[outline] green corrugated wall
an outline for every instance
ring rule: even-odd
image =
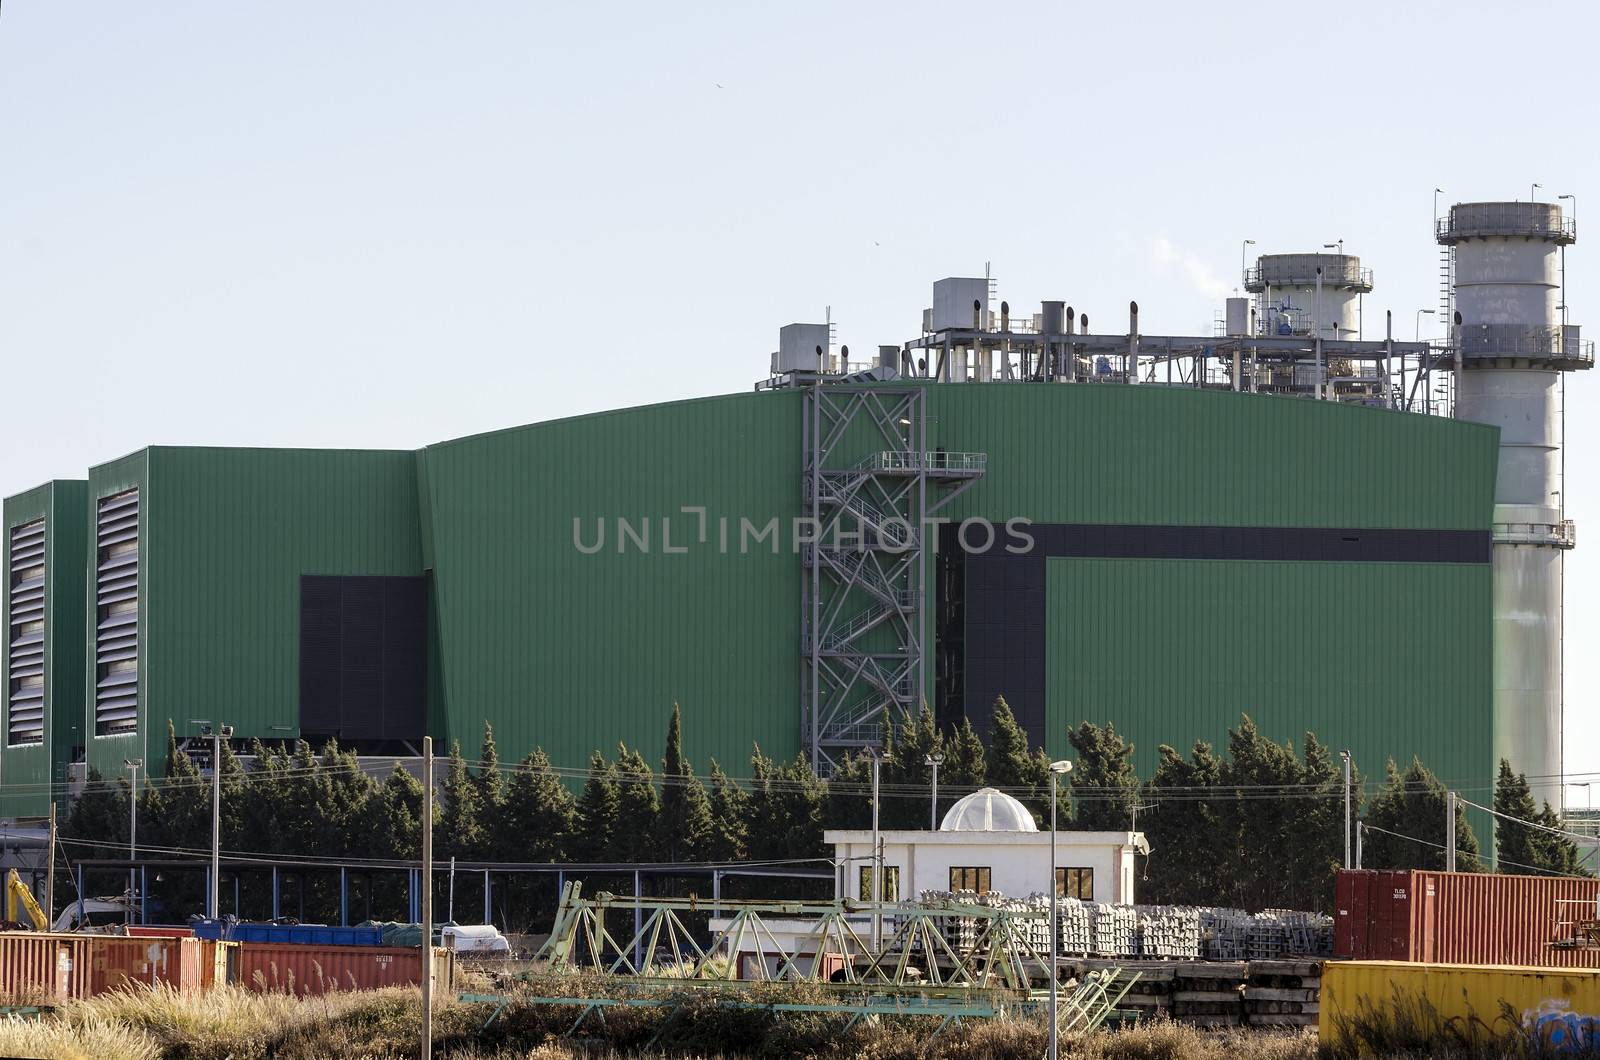
[[[1494,428],[1431,417],[1286,397],[1150,386],[945,384],[932,387],[930,434],[939,446],[987,452],[989,470],[951,509],[956,518],[1025,516],[1040,522],[1240,526],[1487,529],[1491,516],[1497,436]]]
[[[582,765],[595,748],[612,754],[621,740],[658,760],[672,703],[683,706],[686,748],[702,772],[712,756],[743,777],[754,740],[769,754],[792,756],[798,749],[799,560],[786,546],[780,555],[737,552],[738,518],[791,520],[800,506],[800,394],[780,391],[695,400],[551,422],[429,447],[422,455],[433,527],[432,546],[449,736],[475,756],[484,718],[493,719],[501,753],[515,756],[542,745],[559,765]],[[651,522],[651,555],[617,551],[615,518]],[[698,533],[698,517],[679,511],[687,505],[707,508],[709,542],[671,555],[662,549],[662,519],[670,519],[674,548]],[[580,554],[573,541],[573,518],[582,519],[584,541],[592,544],[596,519],[606,522],[605,548],[595,555]],[[732,519],[734,554],[721,555],[717,542],[720,517]]]
[[[801,512],[800,391],[713,397],[537,424],[402,452],[153,448],[92,469],[84,509],[83,570],[93,563],[93,499],[142,486],[141,726],[137,737],[88,738],[90,760],[109,774],[141,754],[157,770],[167,718],[226,720],[242,735],[288,736],[298,724],[299,577],[306,573],[430,575],[430,728],[474,753],[484,718],[494,721],[504,757],[541,745],[563,766],[624,740],[658,758],[672,702],[683,705],[689,753],[702,771],[713,755],[740,776],[753,742],[782,757],[799,750],[799,560],[790,547],[789,521]],[[1051,731],[1073,718],[1114,719],[1139,742],[1144,764],[1157,743],[1219,738],[1250,699],[1271,734],[1295,740],[1309,726],[1332,743],[1346,703],[1399,741],[1442,740],[1425,758],[1443,773],[1473,774],[1485,757],[1474,725],[1489,708],[1487,567],[1237,564],[1059,560],[1050,562]],[[1489,527],[1497,434],[1477,425],[1290,399],[1149,387],[924,385],[931,446],[988,453],[988,473],[945,514],[1049,522],[1444,529]],[[1182,621],[1214,626],[1232,615],[1275,644],[1283,629],[1324,629],[1340,648],[1372,655],[1363,667],[1257,649],[1219,686],[1210,641],[1164,644],[1152,631]],[[1389,644],[1361,623],[1412,622],[1459,653]],[[783,549],[739,554],[739,519],[783,522]],[[617,518],[651,522],[651,555],[617,551]],[[575,517],[586,539],[605,521],[605,549],[584,556],[572,540]],[[1351,738],[1369,774],[1381,770],[1378,745]],[[685,541],[700,524],[684,507],[707,508],[709,541]],[[666,554],[660,535],[665,517],[686,553]],[[716,545],[722,518],[734,532],[731,556]],[[1197,689],[1175,706],[1172,681],[1197,681]],[[0,762],[5,784],[24,767],[9,753]],[[1090,700],[1116,703],[1121,716],[1092,712]],[[1093,637],[1089,625],[1112,627],[1116,635]],[[1331,686],[1309,699],[1306,682]],[[876,448],[859,432],[848,445]],[[1272,696],[1294,688],[1294,704]]]
[[[1300,741],[1307,728],[1337,746],[1351,746],[1363,771],[1381,778],[1384,757],[1418,754],[1442,776],[1493,781],[1490,566],[1051,559],[1047,603],[1049,734],[1084,720],[1113,721],[1139,745],[1139,766],[1148,773],[1158,743],[1220,742],[1247,709],[1273,738]],[[947,449],[987,452],[988,471],[950,510],[953,518],[1028,518],[1036,522],[1342,528],[1489,529],[1492,515],[1498,432],[1482,425],[1302,399],[1157,387],[940,385],[930,394],[931,435]],[[1341,661],[1321,649],[1277,650],[1287,633],[1314,629],[1327,643],[1361,649],[1360,658]],[[1244,625],[1246,644],[1236,662],[1216,632],[1231,623]],[[1051,736],[1051,753],[1066,754],[1064,735]],[[1174,624],[1191,633],[1174,643]]]
[[[81,605],[85,572],[81,562],[86,514],[86,482],[59,479],[4,500],[5,577],[0,580],[0,684],[0,702],[9,702],[9,639],[2,616],[9,614],[10,529],[40,518],[45,518],[46,554],[45,698],[42,743],[9,746],[9,718],[0,727],[0,742],[6,742],[0,756],[0,817],[46,817],[52,790],[60,798],[73,748],[80,745],[83,711],[83,613]]]
[[[1047,725],[1053,755],[1069,755],[1065,732],[1084,721],[1114,723],[1135,745],[1140,774],[1149,777],[1163,742],[1187,753],[1197,739],[1225,751],[1228,733],[1247,712],[1269,738],[1301,747],[1306,730],[1334,749],[1348,748],[1367,779],[1382,780],[1385,758],[1419,756],[1439,776],[1460,786],[1492,784],[1494,768],[1490,637],[1491,571],[1488,564],[1361,563],[1057,558],[1047,561]]]
[[[207,719],[233,725],[237,737],[281,738],[298,735],[300,578],[303,574],[418,575],[422,569],[415,458],[412,452],[155,447],[91,475],[91,496],[99,497],[141,484],[141,723],[137,735],[91,738],[89,760],[103,772],[116,772],[125,758],[141,755],[160,774],[168,718],[176,723],[179,734],[197,734],[189,719]]]

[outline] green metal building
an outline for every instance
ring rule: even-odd
[[[1134,741],[1146,772],[1160,743],[1219,742],[1244,711],[1280,741],[1311,730],[1375,775],[1386,757],[1420,757],[1450,781],[1490,784],[1502,735],[1492,711],[1490,542],[1498,437],[1494,428],[1373,408],[1215,390],[1142,386],[1009,386],[864,379],[647,406],[520,427],[428,446],[418,452],[149,448],[5,501],[7,743],[0,751],[0,816],[39,817],[72,760],[116,776],[132,758],[159,772],[169,722],[180,737],[198,737],[200,720],[233,725],[235,739],[336,738],[367,753],[407,755],[425,733],[474,751],[487,719],[506,758],[542,745],[557,765],[578,766],[621,741],[659,758],[671,704],[682,705],[689,755],[742,775],[753,744],[781,758],[805,753],[819,768],[878,737],[885,716],[927,700],[947,724],[969,714],[981,729],[994,695],[1004,694],[1035,738],[1062,754],[1070,725],[1111,721]],[[44,569],[33,561],[42,522]]]

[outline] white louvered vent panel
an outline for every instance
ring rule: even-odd
[[[11,529],[9,536],[9,583],[7,629],[9,667],[7,683],[7,738],[10,745],[39,743],[43,741],[45,653],[45,521],[40,519]]]
[[[96,736],[135,732],[138,724],[139,512],[139,492],[135,489],[100,499],[96,513],[96,617],[94,714]]]

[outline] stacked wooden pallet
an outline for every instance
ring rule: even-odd
[[[1224,1027],[1239,1026],[1243,1019],[1242,994],[1247,976],[1247,963],[1238,961],[1221,962],[1182,962],[1174,965],[1174,987],[1171,993],[1173,1019],[1203,1027]]]
[[[1297,1027],[1317,1024],[1321,961],[1309,960],[1274,960],[1239,962],[1078,959],[1066,962],[1073,977],[1081,980],[1088,972],[1112,968],[1139,974],[1139,979],[1117,1007],[1145,1019],[1163,1017],[1203,1027],[1270,1026]]]
[[[1310,1026],[1318,1023],[1321,961],[1262,960],[1249,962],[1248,978],[1243,991],[1245,1020],[1251,1026]]]
[[[1141,1019],[1170,1018],[1172,1005],[1171,996],[1177,964],[1172,962],[1087,959],[1071,962],[1073,976],[1080,980],[1090,971],[1112,968],[1120,969],[1126,974],[1138,973],[1139,977],[1116,1007],[1121,1011],[1136,1013]]]

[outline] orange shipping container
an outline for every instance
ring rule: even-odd
[[[1336,956],[1356,959],[1554,967],[1600,967],[1600,946],[1583,943],[1581,922],[1600,920],[1600,880],[1589,879],[1438,872],[1417,870],[1387,871],[1342,871],[1336,889]]]
[[[8,1001],[55,1000],[88,996],[90,985],[89,943],[86,937],[25,932],[0,932],[0,997]]]
[[[303,944],[238,942],[237,984],[259,991],[285,991],[303,995],[323,993],[328,990],[373,989],[389,986],[420,984],[420,949],[407,947],[313,946]],[[452,956],[444,949],[434,949],[434,982],[439,989],[449,989]]]

